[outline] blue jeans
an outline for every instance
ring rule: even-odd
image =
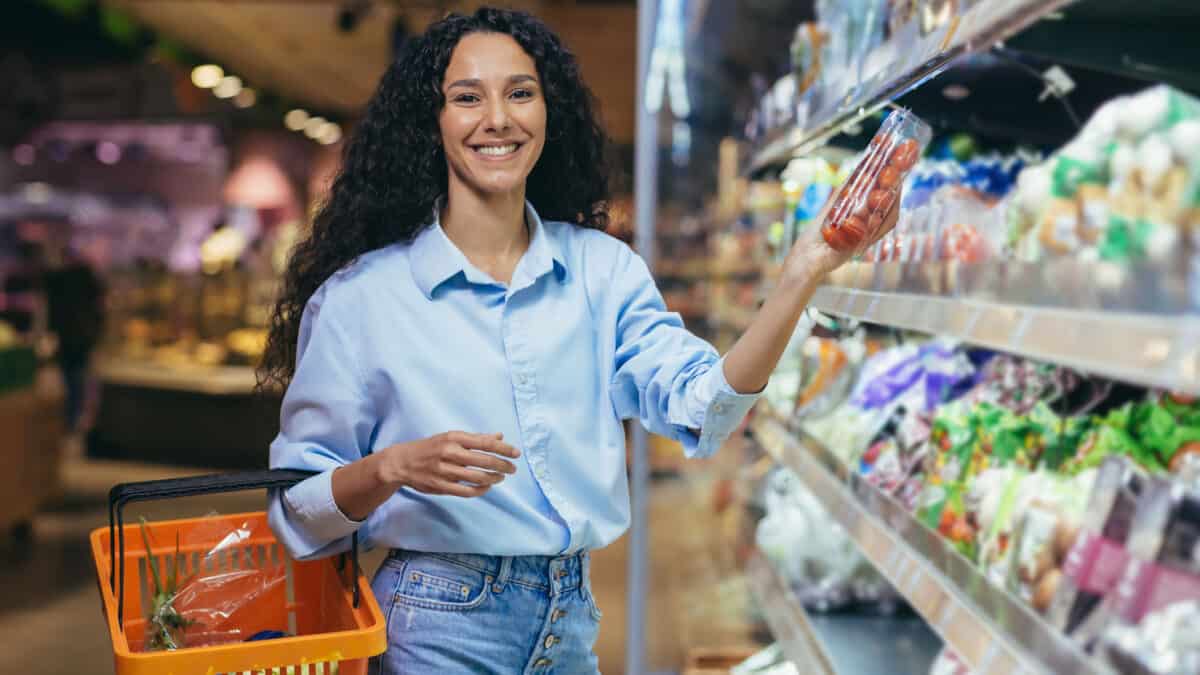
[[[543,674],[582,675],[598,673],[598,661],[592,650],[598,635],[600,614],[589,586],[589,554],[583,553],[559,557],[526,556],[507,557],[455,554],[432,554],[397,550],[391,553],[374,578],[372,588],[387,619],[388,651],[370,662],[371,675]]]

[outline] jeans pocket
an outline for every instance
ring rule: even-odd
[[[466,611],[480,606],[489,596],[492,578],[485,573],[439,557],[430,555],[418,555],[406,560],[395,593],[395,602],[404,605],[446,611]]]

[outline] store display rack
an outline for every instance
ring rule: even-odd
[[[746,172],[754,174],[820,147],[835,135],[878,111],[891,101],[934,77],[961,56],[989,48],[1068,4],[1071,0],[989,0],[978,3],[940,29],[920,38],[915,45],[901,45],[889,40],[866,58],[866,67],[873,69],[860,85],[841,98],[812,111],[801,111],[801,123],[776,133],[751,159]]]
[[[989,582],[981,571],[932,530],[921,524],[900,504],[846,468],[835,455],[805,434],[790,431],[767,410],[760,410],[750,428],[757,441],[775,460],[792,470],[825,506],[831,517],[843,527],[865,556],[928,623],[979,675],[1015,675],[1019,673],[1112,673],[1105,665],[1096,662],[1013,595]],[[789,597],[775,591],[773,602]],[[786,628],[776,636],[789,636]],[[774,611],[776,617],[785,616],[781,610]]]
[[[961,265],[951,263],[851,265],[831,280],[837,285],[820,287],[811,304],[826,313],[899,328],[960,338],[966,342],[1056,363],[1114,379],[1192,393],[1200,393],[1200,317],[1186,313],[1187,274],[1148,269],[1143,273],[1116,265],[1087,264],[1063,261],[1036,265],[1012,263]],[[1111,294],[1099,294],[1108,277]],[[1088,290],[1086,294],[1072,291],[1069,286]]]
[[[792,663],[805,666],[805,672],[817,675],[835,675],[836,671],[830,656],[825,650],[819,637],[815,632],[805,610],[783,579],[771,564],[761,553],[756,551],[747,563],[746,572],[753,593],[763,611],[767,623],[786,656]]]
[[[103,358],[96,364],[96,373],[100,380],[111,384],[196,393],[216,396],[247,395],[255,393],[257,381],[254,368],[247,366],[223,366],[174,368],[141,361],[117,358]]]

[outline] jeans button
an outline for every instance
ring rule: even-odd
[[[552,660],[545,658],[540,658],[534,663],[534,667],[542,668],[552,665]]]
[[[545,640],[543,644],[544,648],[548,650],[553,647],[557,640],[557,638],[553,635],[548,635]]]
[[[551,622],[555,623],[567,615],[567,611],[559,609],[555,609],[552,614],[551,618]]]

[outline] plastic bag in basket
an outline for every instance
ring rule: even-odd
[[[286,562],[247,542],[262,535],[254,529],[267,526],[248,521],[233,529],[215,520],[212,526],[201,525],[187,535],[186,540],[175,542],[172,555],[147,559],[147,565],[153,587],[142,651],[157,651],[209,646],[260,638],[265,634],[276,637],[284,635],[285,625],[269,631],[249,629],[259,624],[253,618],[260,603],[272,603],[275,595],[285,593],[287,573]],[[142,535],[147,551],[154,550],[150,533],[143,520]]]

